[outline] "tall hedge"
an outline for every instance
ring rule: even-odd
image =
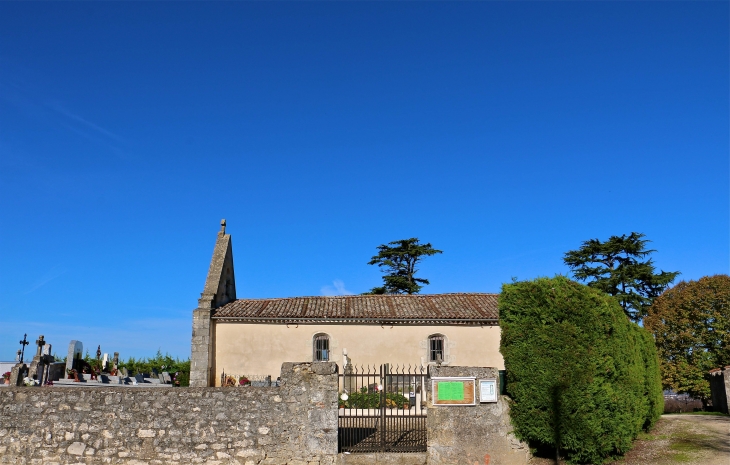
[[[507,392],[512,398],[511,416],[517,436],[539,447],[559,447],[562,455],[572,462],[601,463],[605,458],[622,454],[630,449],[632,441],[640,431],[652,426],[664,408],[657,356],[651,336],[642,328],[628,320],[620,306],[611,296],[563,277],[549,278],[504,284],[499,300],[500,324],[502,333],[501,348],[507,373]]]

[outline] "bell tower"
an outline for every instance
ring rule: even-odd
[[[225,233],[226,221],[224,218],[221,222],[221,229],[218,234],[204,288],[198,303],[198,308],[193,311],[193,326],[192,330],[190,387],[205,387],[213,385],[215,368],[214,364],[215,344],[215,324],[211,318],[214,311],[229,302],[236,300],[235,277],[234,273],[232,245],[230,235]]]

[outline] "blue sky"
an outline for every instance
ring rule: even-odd
[[[730,271],[730,215],[728,2],[669,2],[157,2],[0,2],[0,335],[0,359],[12,359],[24,332],[33,340],[41,333],[63,355],[70,339],[81,339],[89,350],[119,351],[123,357],[153,355],[158,348],[175,356],[189,357],[191,316],[204,283],[221,217],[232,235],[239,297],[273,297],[363,292],[380,283],[379,269],[366,264],[380,243],[416,236],[445,252],[424,261],[420,274],[432,282],[423,292],[498,292],[503,282],[567,273],[561,256],[588,239],[643,231],[652,242],[657,268],[680,272],[685,280]]]

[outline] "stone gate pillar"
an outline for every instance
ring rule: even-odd
[[[509,415],[509,407],[506,396],[497,396],[497,403],[481,403],[478,391],[478,379],[496,379],[499,393],[499,376],[497,368],[445,366],[439,367],[430,368],[430,376],[427,380],[428,395],[427,400],[428,411],[427,422],[428,446],[427,444],[428,465],[478,464],[483,465],[527,465],[529,457],[529,447],[513,435]],[[476,404],[472,406],[435,406],[432,397],[432,381],[433,377],[475,377],[477,383]]]

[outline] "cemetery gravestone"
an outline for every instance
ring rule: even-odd
[[[30,365],[28,377],[33,378],[37,378],[38,374],[38,367],[41,362],[42,352],[43,348],[46,344],[44,339],[44,335],[40,335],[38,340],[36,340],[37,347],[36,354],[33,358]]]
[[[65,378],[65,372],[66,364],[62,362],[55,362],[50,365],[48,373],[48,379],[51,381],[57,381]]]
[[[69,344],[67,358],[66,366],[66,370],[78,369],[77,364],[75,361],[82,358],[83,350],[83,345],[81,341],[72,340]]]

